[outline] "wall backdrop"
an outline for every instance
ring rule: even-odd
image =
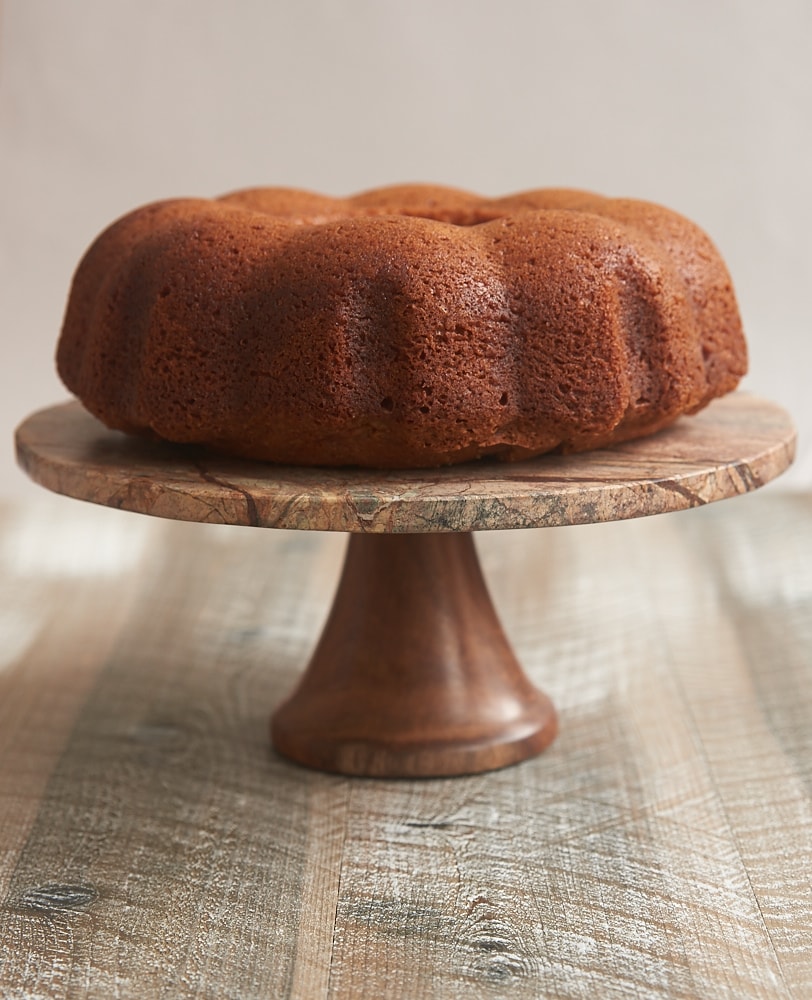
[[[494,195],[537,186],[569,186],[660,201],[694,219],[709,232],[729,262],[751,347],[751,373],[744,387],[784,403],[802,431],[798,464],[778,485],[812,487],[812,239],[812,68],[812,5],[805,0],[682,0],[571,0],[567,2],[452,0],[299,0],[292,2],[197,0],[0,0],[0,319],[2,323],[0,493],[21,495],[36,490],[13,465],[12,428],[30,411],[67,397],[53,371],[53,353],[72,272],[86,246],[108,222],[143,202],[178,195],[208,195],[256,184],[292,185],[341,195],[388,182],[433,181]]]

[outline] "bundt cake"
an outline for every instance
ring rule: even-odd
[[[344,200],[279,188],[245,190],[214,200],[182,199],[147,205],[113,224],[91,246],[76,272],[57,353],[60,376],[90,411],[111,428],[209,446],[225,453],[281,463],[392,468],[439,466],[487,456],[518,460],[552,450],[581,451],[649,434],[734,388],[746,369],[746,349],[730,277],[715,247],[696,225],[658,205],[567,190],[538,190],[491,200],[453,189],[415,185],[377,189]]]

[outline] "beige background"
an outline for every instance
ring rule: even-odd
[[[409,3],[311,0],[287,3],[209,0],[0,0],[0,319],[2,323],[0,493],[24,495],[36,491],[13,466],[11,429],[27,412],[65,397],[53,371],[53,351],[73,267],[91,239],[112,219],[144,201],[177,195],[205,195],[253,184],[294,185],[340,194],[383,183],[427,179],[492,194],[545,185],[575,186],[660,201],[697,220],[716,240],[733,273],[751,345],[751,373],[745,387],[785,403],[802,431],[799,461],[783,485],[812,486],[812,392],[812,305],[812,206],[807,179],[812,171],[812,5],[805,0],[660,2],[587,0],[571,2],[413,0]]]

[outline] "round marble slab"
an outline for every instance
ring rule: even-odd
[[[294,529],[374,533],[443,532],[552,526],[623,519],[684,509],[751,491],[782,473],[793,462],[796,434],[790,418],[778,405],[738,392],[715,402],[695,417],[684,418],[656,435],[603,450],[568,456],[549,455],[518,463],[479,462],[436,470],[387,471],[290,467],[226,458],[198,448],[147,441],[108,430],[74,401],[32,414],[16,431],[18,461],[33,480],[52,491],[99,504],[172,519]]]

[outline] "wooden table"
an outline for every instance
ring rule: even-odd
[[[495,602],[523,665],[560,708],[561,736],[542,756],[512,768],[470,778],[388,781],[331,777],[288,764],[268,750],[267,717],[309,658],[335,586],[345,542],[343,536],[161,521],[45,495],[26,507],[5,506],[0,523],[0,997],[252,997],[807,998],[812,987],[812,497],[769,489],[710,507],[635,521],[479,535],[476,540]]]

